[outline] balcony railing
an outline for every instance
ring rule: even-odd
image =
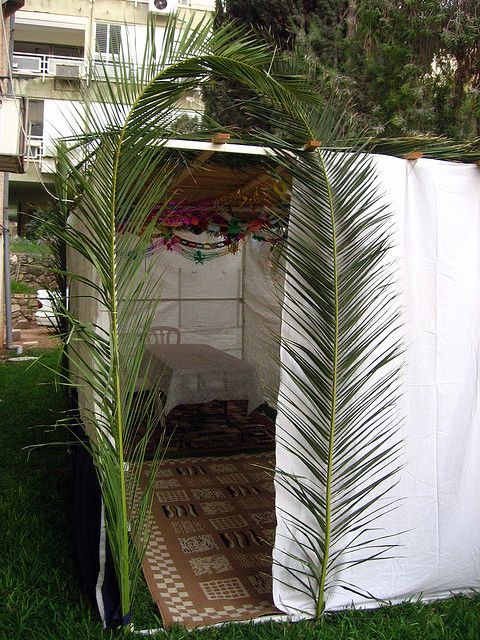
[[[74,79],[82,79],[86,77],[86,66],[83,58],[38,54],[31,54],[14,52],[13,57],[13,73],[16,75],[25,75],[39,77],[44,81],[51,78]]]
[[[45,153],[43,138],[42,136],[27,135],[25,161],[26,159],[26,168],[28,171],[29,163],[33,163],[42,174],[51,174],[55,173],[55,162],[54,158]]]
[[[30,135],[27,136],[26,151],[26,159],[33,161],[40,161],[44,158],[43,140],[43,136],[38,136]]]
[[[18,53],[13,53],[13,74],[34,77],[41,77],[43,81],[51,78],[74,79],[86,79],[88,68],[87,64],[83,58],[50,55]],[[109,57],[102,59],[96,58],[91,63],[91,79],[102,81],[106,79],[115,80],[116,74],[122,76],[125,70],[121,71],[117,66],[117,71],[113,62]],[[131,71],[138,65],[130,64]]]

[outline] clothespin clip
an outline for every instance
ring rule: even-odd
[[[217,133],[212,137],[211,142],[214,144],[225,144],[230,138],[231,137],[229,133]]]

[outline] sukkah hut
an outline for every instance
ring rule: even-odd
[[[398,266],[397,294],[403,300],[402,327],[396,327],[381,351],[383,358],[399,339],[405,346],[406,369],[399,384],[403,399],[374,397],[379,378],[373,378],[372,404],[380,414],[386,405],[390,413],[386,431],[384,422],[370,424],[357,441],[350,435],[352,468],[361,467],[373,444],[384,464],[382,475],[397,474],[399,454],[403,468],[388,500],[382,493],[378,499],[381,516],[375,524],[383,532],[373,554],[389,548],[389,560],[357,564],[360,534],[371,537],[369,522],[362,521],[341,553],[347,568],[337,572],[325,609],[377,605],[379,599],[397,603],[413,597],[436,598],[478,587],[478,575],[472,562],[478,544],[475,488],[478,469],[475,453],[478,437],[477,416],[472,410],[478,389],[474,374],[478,308],[475,292],[478,285],[478,234],[473,231],[478,220],[480,179],[477,166],[427,159],[408,160],[378,155],[372,157],[384,197],[393,214],[390,232],[397,248],[391,248]],[[277,419],[277,491],[275,497],[277,527],[272,568],[276,609],[295,618],[314,614],[313,599],[294,582],[303,583],[307,554],[298,535],[312,555],[312,537],[317,533],[310,522],[306,496],[294,493],[298,483],[323,464],[314,448],[313,435],[300,422],[316,414],[304,386],[312,383],[286,345],[281,354],[288,367],[281,375],[280,338],[302,351],[310,340],[302,326],[306,318],[315,326],[311,300],[299,296],[287,273],[283,319],[278,286],[285,272],[280,264],[287,239],[287,223],[294,224],[298,209],[295,183],[272,162],[272,152],[264,148],[207,142],[173,140],[168,143],[173,152],[192,159],[190,165],[176,173],[175,201],[170,200],[145,252],[140,270],[149,274],[158,296],[153,325],[167,325],[180,330],[182,343],[205,343],[252,363],[261,377],[266,402],[281,409]],[[236,600],[230,610],[221,614],[178,614],[174,620],[191,626],[252,616]],[[82,300],[77,313],[82,322],[104,323],[102,305],[85,306]],[[391,546],[397,532],[407,551],[397,554]],[[364,515],[360,499],[361,485],[353,487],[353,501]],[[80,402],[80,413],[88,424],[88,402],[85,395]],[[256,613],[265,615],[271,611],[263,604]],[[96,573],[96,599],[102,594]],[[234,579],[233,567],[222,580]],[[390,445],[391,426],[398,437]],[[302,232],[302,243],[309,247],[309,238]],[[80,274],[84,265],[81,261],[73,268]],[[397,450],[398,441],[404,441],[402,453]],[[381,304],[392,305],[388,294]],[[375,350],[366,354],[374,363]],[[107,603],[112,592],[104,587]],[[349,505],[343,498],[341,512]],[[159,574],[159,583],[168,578]]]
[[[178,92],[187,68],[216,75],[216,57],[182,60],[182,70],[159,72],[124,120],[101,135],[93,168],[88,175],[60,154],[59,179],[66,176],[74,206],[62,236],[69,244],[70,299],[68,345],[72,378],[101,490],[96,533],[86,556],[95,558],[91,591],[105,622],[131,622],[131,585],[142,557],[150,588],[156,582],[161,597],[174,602],[173,620],[191,627],[272,613],[268,606],[256,610],[247,602],[252,587],[263,597],[269,588],[261,561],[244,578],[224,551],[235,537],[238,542],[235,558],[245,565],[258,541],[272,541],[273,598],[276,611],[296,620],[351,606],[367,607],[419,597],[427,600],[478,588],[478,497],[476,493],[478,432],[476,357],[478,342],[479,175],[477,165],[418,157],[400,158],[354,152],[338,145],[294,144],[258,134],[257,144],[176,140],[157,137],[145,115]],[[167,441],[156,437],[166,429],[163,370],[151,376],[151,327],[159,325],[178,331],[180,344],[206,344],[248,363],[264,383],[265,399],[278,410],[275,428],[275,527],[268,519],[267,497],[256,486],[266,483],[264,464],[240,463],[245,468],[227,471],[236,456],[218,461],[224,481],[212,485],[197,458],[172,463],[161,459]],[[157,502],[177,533],[183,565],[164,555],[166,532],[148,515]],[[230,521],[228,487],[239,493],[259,530],[245,520]],[[239,46],[252,64],[252,50],[235,36],[235,45],[221,51],[239,74]],[[211,503],[225,503],[226,512],[200,515],[193,502],[193,489]],[[107,596],[108,576],[115,575],[119,608]],[[207,604],[194,606],[190,585],[205,597]],[[206,519],[217,523],[217,534],[201,530]],[[271,69],[251,81],[271,83]],[[163,553],[156,559],[151,551],[152,540]],[[150,442],[156,442],[151,460],[145,461]],[[258,475],[250,482],[246,467]]]

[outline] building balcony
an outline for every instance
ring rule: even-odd
[[[41,78],[43,82],[50,79],[88,80],[89,66],[83,58],[42,54],[34,54],[19,52],[13,52],[13,75],[18,76]],[[90,75],[92,80],[103,81],[107,79],[115,80],[118,74],[122,77],[126,70],[120,71],[109,57],[105,59],[96,58],[92,61],[90,67]],[[132,63],[128,66],[133,70],[139,66]]]
[[[46,148],[46,143],[44,135],[33,135],[31,134],[26,136],[25,155],[25,169],[26,173],[22,176],[15,177],[15,182],[42,182],[43,178],[39,176],[49,176],[55,172],[55,159],[51,156]]]
[[[14,52],[13,57],[13,74],[17,76],[39,77],[44,81],[54,78],[76,80],[81,79],[85,79],[87,74],[86,64],[83,58],[40,54],[35,54]]]

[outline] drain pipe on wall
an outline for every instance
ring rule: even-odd
[[[3,239],[4,261],[3,269],[4,273],[5,313],[5,348],[11,350],[16,348],[13,342],[12,319],[11,286],[10,251],[10,239],[8,214],[9,190],[9,173],[4,173],[4,191],[3,214]]]
[[[10,248],[10,237],[8,213],[9,197],[9,174],[7,171],[4,175],[3,221],[3,238],[4,260],[3,270],[4,274],[5,312],[5,328],[6,332],[5,345],[6,348],[12,350],[16,348],[13,342],[12,319],[11,288]],[[13,90],[12,79],[14,20],[15,22],[14,14],[10,15],[9,64],[7,86],[7,94],[11,95]]]

